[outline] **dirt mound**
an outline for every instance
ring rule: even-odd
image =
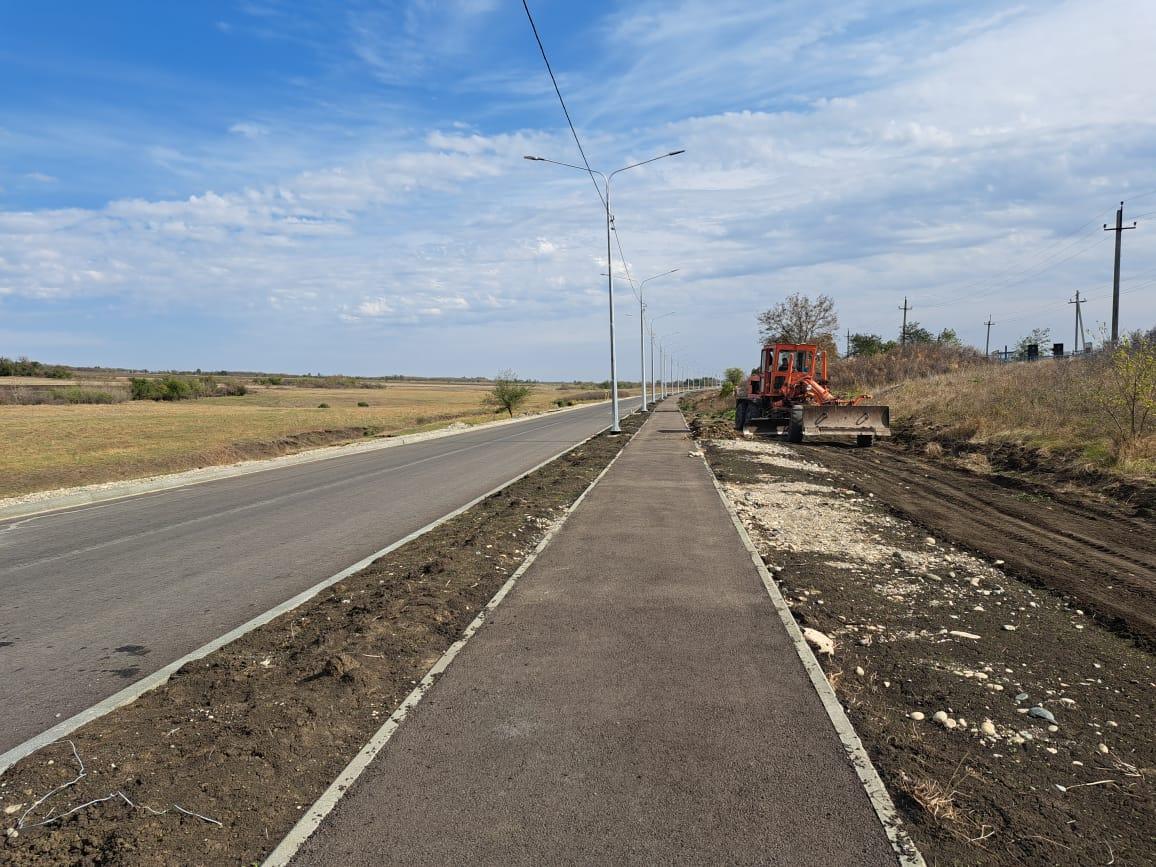
[[[734,421],[730,419],[696,415],[691,418],[688,424],[694,438],[699,439],[717,440],[722,439],[734,439],[739,435],[734,427]]]

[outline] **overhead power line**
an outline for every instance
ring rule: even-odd
[[[554,89],[585,167],[602,203],[604,208],[606,207],[606,200],[589,163],[554,74],[527,0],[522,0],[525,11]],[[607,267],[611,268],[611,263],[607,262]]]

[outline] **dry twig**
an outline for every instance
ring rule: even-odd
[[[134,803],[123,791],[117,790],[103,797],[90,800],[58,815],[54,815],[55,806],[50,812],[47,818],[31,823],[27,822],[28,816],[54,796],[78,783],[87,776],[87,771],[73,741],[68,741],[78,766],[77,777],[53,789],[33,803],[21,816],[17,823],[17,830],[40,827],[64,819],[93,805],[119,799],[133,809],[143,809],[154,815],[164,815],[174,810],[185,815],[222,827],[223,823],[215,819],[189,810],[175,803],[160,811],[147,805]]]

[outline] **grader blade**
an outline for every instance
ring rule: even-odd
[[[878,405],[845,406],[827,405],[808,405],[803,407],[803,436],[858,436],[887,437],[891,435],[889,424],[889,407]]]

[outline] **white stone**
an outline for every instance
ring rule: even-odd
[[[914,711],[909,714],[910,719],[917,721],[921,721],[925,719],[925,714],[920,711]]]
[[[816,652],[829,656],[833,656],[834,652],[834,642],[829,636],[813,628],[807,627],[803,629],[803,634],[806,641]]]
[[[933,716],[934,721],[942,723],[948,719],[948,714],[944,711],[941,710],[936,712]]]
[[[994,737],[996,734],[996,728],[993,722],[989,719],[985,719],[980,725],[980,729],[983,734],[990,737]]]

